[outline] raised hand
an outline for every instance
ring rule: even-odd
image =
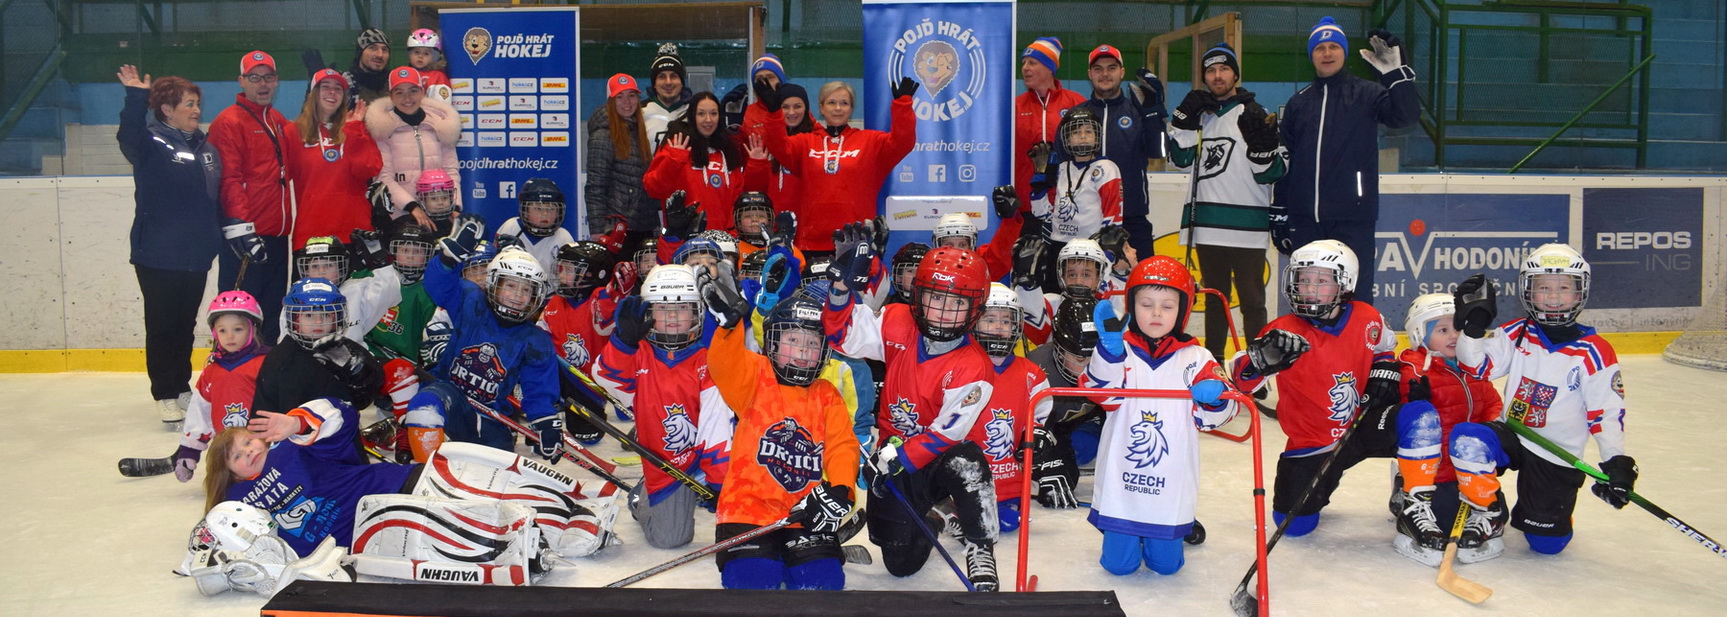
[[[144,74],[142,78],[139,77],[136,65],[125,64],[120,66],[119,71],[116,75],[122,85],[126,87],[135,88],[149,89],[154,81],[149,74]]]

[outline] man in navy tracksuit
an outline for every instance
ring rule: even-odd
[[[1100,45],[1089,54],[1088,77],[1093,87],[1092,97],[1076,106],[1091,109],[1104,123],[1102,150],[1103,157],[1115,163],[1121,172],[1122,211],[1123,227],[1129,232],[1129,243],[1142,259],[1152,255],[1155,236],[1149,219],[1149,202],[1146,168],[1150,160],[1164,158],[1163,135],[1166,129],[1165,118],[1164,86],[1161,81],[1144,68],[1139,69],[1137,82],[1124,83],[1125,72],[1120,51],[1109,45]]]
[[[1342,30],[1331,17],[1324,17],[1311,32],[1308,47],[1317,78],[1288,101],[1281,122],[1281,136],[1289,157],[1287,174],[1277,183],[1271,208],[1273,244],[1285,254],[1312,241],[1331,238],[1345,243],[1362,260],[1355,299],[1371,303],[1373,297],[1375,230],[1379,210],[1377,124],[1399,129],[1416,123],[1420,112],[1414,73],[1404,61],[1399,39],[1380,29],[1370,33],[1371,50],[1361,50],[1361,56],[1381,74],[1377,84],[1343,72],[1349,44]]]

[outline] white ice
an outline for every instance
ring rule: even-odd
[[[167,455],[175,448],[175,437],[160,429],[143,374],[0,375],[0,398],[11,401],[0,445],[7,463],[0,467],[0,606],[4,615],[254,615],[265,599],[232,591],[214,598],[200,596],[191,581],[169,573],[184,556],[187,532],[201,515],[202,493],[197,481],[181,485],[170,476],[128,480],[117,475],[115,463],[121,457]],[[1393,527],[1386,506],[1389,462],[1372,459],[1349,472],[1314,535],[1281,541],[1270,558],[1273,615],[1530,615],[1626,617],[1727,614],[1727,562],[1633,505],[1616,512],[1584,490],[1578,499],[1575,539],[1563,554],[1551,557],[1530,553],[1519,532],[1508,529],[1503,558],[1458,568],[1460,574],[1495,590],[1484,604],[1472,607],[1434,586],[1435,571],[1392,552]],[[1084,511],[1033,510],[1031,564],[1043,590],[1115,590],[1129,615],[1229,615],[1228,597],[1252,562],[1252,461],[1247,445],[1209,437],[1202,441],[1206,481],[1198,512],[1209,530],[1209,542],[1188,549],[1185,568],[1175,576],[1106,574],[1096,562],[1100,535],[1084,521]],[[1630,406],[1628,447],[1643,469],[1637,492],[1717,539],[1727,540],[1727,490],[1719,479],[1720,447],[1727,442],[1727,375],[1669,365],[1655,356],[1622,357]],[[650,549],[626,514],[618,527],[625,544],[552,573],[543,585],[599,586],[712,542],[712,517],[699,511],[696,542],[682,549]],[[960,590],[954,574],[934,555],[920,573],[901,581],[878,565],[846,567],[850,589]],[[705,559],[645,581],[640,586],[718,588],[718,571]],[[1015,571],[1017,534],[1002,536],[998,563],[1009,588]],[[1266,481],[1283,440],[1275,422],[1266,422]],[[1224,428],[1239,433],[1246,429],[1242,419]],[[1088,498],[1089,478],[1079,492]]]

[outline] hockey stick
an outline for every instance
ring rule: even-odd
[[[1300,511],[1308,502],[1321,480],[1329,470],[1335,460],[1355,433],[1366,408],[1364,401],[1332,451],[1320,465],[1306,488],[1293,505],[1289,515],[1278,525],[1270,539],[1265,543],[1262,559],[1266,560],[1266,564],[1256,563],[1244,576],[1230,598],[1231,609],[1239,617],[1258,617],[1261,613],[1261,604],[1268,605],[1268,599],[1262,598],[1256,599],[1248,590],[1248,584],[1263,565],[1268,565],[1269,553],[1283,536],[1288,526],[1296,517],[1294,513]],[[1262,580],[1259,586],[1262,594],[1268,593],[1268,586]]]
[[[593,462],[577,456],[575,452],[583,452],[589,456],[593,456],[565,433],[563,439],[566,450],[561,451],[562,457],[587,470],[627,492],[634,490],[634,485],[625,481]],[[467,398],[470,404],[491,418],[536,444],[541,441],[538,433],[516,421],[483,404],[469,396]]]
[[[952,556],[942,545],[939,537],[928,525],[921,514],[915,511],[912,505],[897,486],[890,475],[883,474],[880,478],[881,482],[887,486],[901,506],[915,523],[919,529],[932,545],[936,549],[959,578],[969,592],[977,591],[971,580],[958,565]]]
[[[1705,534],[1669,513],[1632,490],[1629,494],[1630,501],[1721,557],[1727,558],[1727,548]],[[1523,424],[1520,417],[1515,417],[1504,423],[1521,436],[1538,445],[1594,479],[1596,482],[1604,484],[1610,481],[1607,475],[1560,447]]]
[[[564,368],[566,373],[576,378],[578,383],[594,393],[597,399],[602,400],[612,405],[620,420],[632,422],[636,419],[631,407],[622,403],[603,387],[598,384],[589,376],[577,369],[561,356],[558,363]]]
[[[1449,535],[1436,582],[1439,587],[1455,596],[1473,604],[1480,604],[1491,596],[1492,590],[1478,583],[1459,576],[1454,569],[1454,563],[1461,534],[1466,525],[1470,507],[1466,504],[1460,503],[1455,521]]]
[[[562,439],[568,450],[583,457],[590,463],[609,473],[615,473],[618,468],[618,464],[600,457],[574,439],[571,435],[565,434]],[[512,395],[505,397],[505,401],[510,404],[512,411],[521,411],[520,399]]]
[[[620,588],[654,576],[695,560],[727,549],[788,526],[793,522],[789,516],[766,525],[762,526],[678,557],[633,575],[605,585],[606,588]]]
[[[717,494],[705,484],[695,479],[668,461],[654,453],[608,422],[603,415],[576,403],[573,399],[566,397],[563,402],[572,410],[586,418],[597,428],[618,440],[628,449],[640,455],[641,459],[680,482],[693,491],[701,501],[710,502],[717,499]]]

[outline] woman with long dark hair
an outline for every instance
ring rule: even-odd
[[[702,92],[692,98],[688,117],[669,126],[667,136],[656,153],[643,181],[650,197],[663,201],[677,191],[684,191],[686,204],[699,204],[710,229],[729,229],[733,226],[732,206],[745,189],[745,167],[765,167],[767,152],[757,149],[747,153],[721,121],[719,100],[712,92]]]

